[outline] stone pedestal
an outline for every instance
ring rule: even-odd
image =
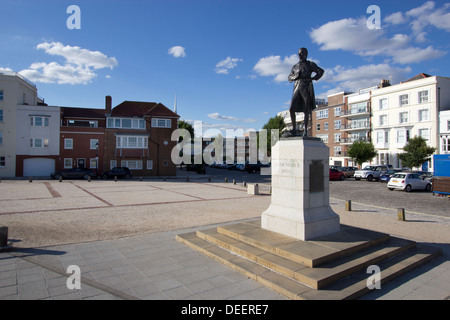
[[[306,241],[340,231],[340,222],[339,217],[331,208],[329,204],[329,149],[319,138],[298,138],[281,139],[272,149],[272,159],[271,163],[272,173],[272,186],[271,205],[262,215],[261,224],[262,228],[301,240]]]

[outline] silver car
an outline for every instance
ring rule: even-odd
[[[407,192],[414,190],[422,190],[431,191],[431,182],[428,178],[420,177],[418,173],[399,172],[401,173],[394,174],[389,181],[387,185],[388,189],[392,191],[393,190],[403,190]]]

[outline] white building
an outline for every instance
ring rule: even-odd
[[[373,92],[371,96],[372,114],[372,140],[379,153],[375,162],[382,164],[390,164],[396,167],[402,167],[398,155],[411,137],[420,136],[427,140],[429,145],[439,150],[439,111],[450,110],[450,78],[421,74],[405,82],[382,88]],[[432,163],[425,163],[422,169],[427,170],[432,169]]]
[[[439,130],[440,136],[439,134],[440,145],[439,154],[450,154],[450,110],[446,110],[448,111],[441,111],[439,115],[440,120],[439,125]]]
[[[9,177],[22,176],[25,168],[30,173],[34,172],[35,168],[43,165],[42,163],[47,162],[48,167],[48,160],[43,161],[38,159],[47,158],[50,154],[56,157],[59,153],[59,124],[60,120],[59,108],[46,106],[41,98],[38,97],[36,86],[18,73],[4,71],[0,73],[0,177]],[[44,172],[48,175],[49,166]],[[35,160],[27,160],[30,158],[35,158]]]

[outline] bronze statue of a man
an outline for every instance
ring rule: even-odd
[[[292,136],[297,136],[296,121],[296,112],[302,112],[305,114],[304,127],[305,129],[302,137],[308,137],[308,131],[309,119],[312,112],[316,107],[313,80],[318,80],[324,75],[324,70],[316,65],[315,63],[307,60],[308,52],[306,48],[301,48],[298,53],[300,60],[297,64],[293,66],[292,70],[289,76],[289,82],[294,82],[295,81],[293,94],[290,107],[290,115],[293,126],[291,133]],[[311,76],[315,73],[314,77]]]

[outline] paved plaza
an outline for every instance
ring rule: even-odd
[[[5,180],[0,183],[0,224],[9,227],[9,239],[14,247],[13,251],[0,253],[0,300],[27,300],[50,299],[61,300],[100,299],[192,300],[287,300],[284,296],[176,241],[176,235],[229,223],[258,219],[270,203],[270,195],[262,187],[263,195],[249,195],[242,183],[201,180],[192,175],[188,182],[185,178],[161,180],[105,181],[33,181]],[[407,222],[398,222],[395,209],[363,204],[355,201],[351,212],[345,211],[345,201],[331,198],[331,206],[340,217],[343,224],[379,231],[441,248],[443,252],[442,256],[366,295],[362,299],[398,300],[447,299],[450,295],[450,219],[419,213],[407,213]],[[68,266],[78,266],[81,273],[80,289],[68,287]]]

